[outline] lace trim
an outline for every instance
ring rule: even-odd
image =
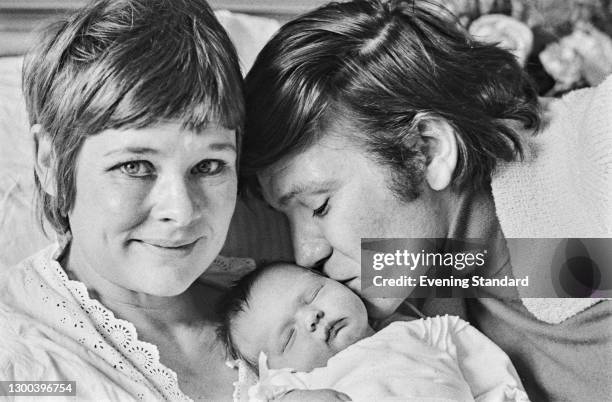
[[[227,365],[232,368],[238,370],[238,380],[233,383],[234,389],[232,397],[234,402],[246,402],[251,400],[249,393],[250,388],[257,384],[258,380],[256,375],[251,371],[243,360],[238,359],[236,360],[226,362]]]
[[[266,402],[275,400],[281,397],[291,390],[298,389],[308,389],[307,384],[302,381],[296,371],[290,368],[276,369],[269,369],[267,362],[267,355],[261,351],[258,360],[259,376],[259,380],[253,385],[248,388],[248,392],[249,402]]]
[[[522,390],[514,386],[510,386],[508,385],[504,391],[504,402],[530,402],[530,400],[526,393]]]
[[[64,300],[58,302],[57,307],[64,310],[59,323],[72,327],[77,330],[84,330],[83,336],[79,336],[77,340],[80,344],[85,344],[111,364],[117,370],[126,375],[134,381],[151,389],[151,386],[165,398],[170,400],[191,401],[179,388],[177,374],[171,369],[162,364],[159,359],[159,351],[156,345],[138,339],[137,330],[131,322],[115,317],[113,312],[105,307],[97,300],[90,298],[86,287],[82,282],[70,279],[57,260],[63,251],[65,243],[55,247],[50,259],[48,253],[39,261],[44,271],[49,266],[61,286],[65,287],[73,296],[81,308],[86,314],[96,331],[97,338],[92,341],[85,324],[84,317]],[[254,267],[254,262],[249,259],[236,259],[224,257],[219,257],[213,263],[210,269],[217,271],[228,271],[234,268],[238,271],[249,270]],[[139,399],[143,399],[145,394],[138,394]],[[50,302],[49,298],[45,297],[45,302]],[[240,370],[238,381],[241,382]],[[107,344],[114,347],[110,349]]]
[[[98,301],[89,297],[86,287],[82,282],[69,279],[66,273],[56,259],[60,255],[62,247],[59,247],[57,251],[51,258],[51,266],[63,284],[75,298],[81,308],[89,317],[100,335],[109,343],[122,352],[106,348],[109,352],[103,353],[104,347],[103,341],[94,346],[94,349],[98,349],[101,354],[108,356],[108,360],[115,363],[113,367],[139,383],[149,383],[142,373],[147,373],[156,387],[160,387],[159,391],[166,399],[175,400],[192,401],[179,388],[177,374],[172,370],[163,365],[159,360],[159,351],[156,345],[138,339],[137,331],[132,323],[115,317],[113,312],[105,307]],[[74,325],[84,327],[83,322],[81,321]]]
[[[231,273],[237,277],[252,270],[256,267],[255,261],[251,258],[247,258],[227,257],[220,255],[215,258],[215,259],[211,265],[202,276],[223,272],[227,273]]]

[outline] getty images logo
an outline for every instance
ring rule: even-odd
[[[610,239],[583,239],[573,238],[563,240],[556,249],[552,267],[552,278],[555,291],[559,297],[573,297],[577,298],[600,297],[609,297],[612,289],[612,278],[610,264]]]

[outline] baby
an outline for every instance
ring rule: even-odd
[[[369,325],[365,306],[361,299],[347,287],[314,271],[291,264],[277,263],[254,271],[242,278],[228,293],[220,309],[221,324],[218,331],[233,358],[242,360],[259,373],[259,381],[248,389],[250,400],[292,399],[315,400],[376,400],[391,399],[407,401],[528,401],[517,374],[508,357],[484,335],[457,317],[446,316],[393,323],[376,333]]]

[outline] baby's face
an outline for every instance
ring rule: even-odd
[[[237,315],[232,326],[232,334],[236,348],[249,360],[257,362],[260,351],[265,352],[268,357],[268,367],[273,368],[291,368],[301,371],[309,371],[315,368],[324,366],[333,355],[372,333],[368,323],[365,306],[358,296],[345,286],[333,280],[292,265],[284,265],[270,269],[253,285],[246,310]]]

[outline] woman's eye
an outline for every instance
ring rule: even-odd
[[[138,177],[150,176],[153,172],[153,167],[149,162],[145,161],[132,161],[121,164],[118,169],[123,173],[129,176]]]
[[[329,198],[327,198],[323,204],[319,207],[317,209],[313,210],[313,217],[322,217],[326,215],[328,213],[329,209]]]
[[[221,173],[227,165],[227,163],[223,161],[219,160],[204,160],[196,165],[193,169],[194,169],[194,173],[198,174],[207,175],[213,175]]]

